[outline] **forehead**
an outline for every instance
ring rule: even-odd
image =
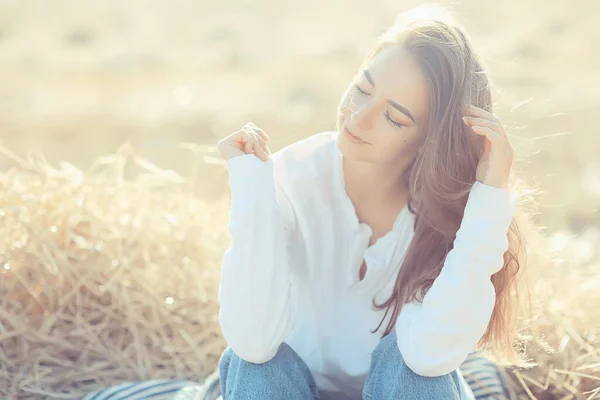
[[[369,71],[374,81],[377,95],[386,99],[394,101],[408,109],[415,118],[417,123],[421,123],[425,117],[428,107],[428,87],[427,80],[421,69],[414,59],[412,55],[399,45],[389,45],[372,58],[365,68]]]

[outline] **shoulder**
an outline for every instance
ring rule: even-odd
[[[336,139],[337,133],[334,131],[325,131],[310,136],[285,147],[272,155],[275,166],[275,172],[282,180],[294,180],[315,179],[331,171],[336,159],[337,149]]]

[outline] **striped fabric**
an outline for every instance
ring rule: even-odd
[[[181,380],[147,380],[149,381],[128,382],[104,389],[86,396],[82,400],[144,400],[148,399],[155,400],[172,400],[177,393],[183,388],[198,385],[194,382]]]
[[[220,386],[218,371],[215,371],[208,377],[202,385],[198,385],[198,384],[184,388],[179,392],[178,392],[172,400],[222,400]]]
[[[216,371],[207,377],[203,384],[180,380],[157,380],[138,382],[131,382],[112,387],[86,396],[83,400],[140,400],[144,399],[159,400],[221,400],[218,372]],[[494,364],[477,352],[472,352],[461,366],[460,370],[473,392],[476,400],[509,400],[510,398],[503,372]]]
[[[478,352],[472,352],[461,366],[460,369],[466,381],[473,392],[476,400],[510,400],[507,382],[504,375],[504,372],[489,360],[485,358]]]

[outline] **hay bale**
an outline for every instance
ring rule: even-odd
[[[0,153],[13,160],[15,166],[0,176],[0,398],[51,398],[74,399],[105,386],[133,380],[173,378],[200,381],[214,369],[224,345],[218,329],[216,300],[222,253],[229,240],[226,229],[228,203],[226,199],[203,201],[193,194],[196,181],[156,167],[127,147],[117,154],[99,158],[86,173],[65,162],[54,168],[41,157],[22,160],[1,147]],[[546,271],[545,302],[527,351],[539,365],[532,370],[508,370],[514,399],[591,399],[600,397],[600,350],[598,334],[600,330],[600,281],[598,249],[600,234],[593,230],[590,235],[574,237],[559,233],[554,238],[570,261],[553,265]],[[124,179],[126,165],[137,165],[142,171],[132,179]]]
[[[542,298],[540,311],[531,334],[531,340],[528,344],[527,353],[538,366],[526,370],[511,368],[509,372],[512,386],[519,399],[593,399],[600,398],[600,295],[600,254],[596,250],[600,244],[600,230],[592,227],[576,235],[568,232],[558,232],[548,236],[555,252],[560,258],[549,264],[544,272],[541,290],[536,291]]]
[[[15,166],[0,176],[0,398],[51,398],[74,399],[99,388],[125,381],[155,378],[175,378],[199,381],[212,370],[224,346],[218,330],[216,295],[220,273],[218,266],[227,238],[223,222],[226,218],[225,202],[209,204],[190,194],[190,181],[152,165],[129,150],[100,159],[85,173],[66,163],[55,169],[40,157],[22,160],[3,149],[3,153],[15,160]],[[124,180],[124,167],[129,163],[140,165],[143,171],[133,180]]]

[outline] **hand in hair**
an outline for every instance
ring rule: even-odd
[[[222,157],[226,160],[239,156],[247,154],[253,154],[263,161],[267,161],[271,153],[267,145],[269,139],[262,129],[259,128],[250,121],[239,130],[225,137],[218,142],[217,147]]]
[[[484,149],[476,170],[476,179],[481,182],[488,185],[503,188],[508,188],[508,183],[514,155],[514,150],[499,119],[491,113],[480,108],[471,105],[467,111],[467,115],[463,117],[463,121],[470,127],[474,133],[485,137]]]

